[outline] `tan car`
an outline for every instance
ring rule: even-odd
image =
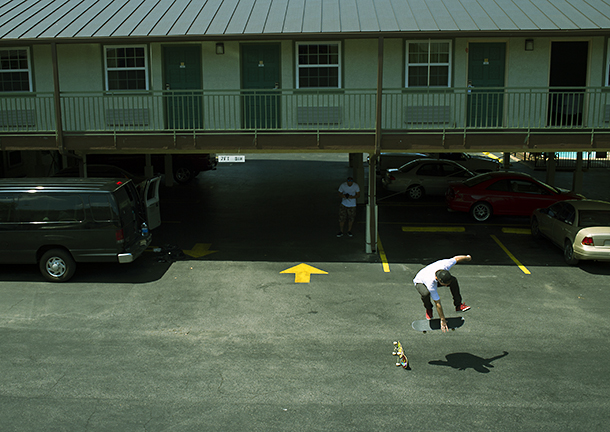
[[[570,265],[576,265],[581,260],[589,260],[610,261],[610,203],[602,201],[590,200],[569,200],[558,202],[546,208],[535,210],[531,218],[531,232],[534,237],[545,236],[564,250],[564,260]]]

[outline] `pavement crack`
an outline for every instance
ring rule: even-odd
[[[63,373],[56,381],[49,390],[49,394],[53,390],[66,375],[66,373]]]
[[[222,389],[224,382],[224,377],[222,373],[223,372],[219,372],[220,377],[220,381],[219,385],[217,389],[217,393],[222,393]]]
[[[84,430],[86,431],[89,430],[89,427],[92,417],[96,414],[97,410],[97,405],[93,410],[93,411],[87,419],[86,421]]]

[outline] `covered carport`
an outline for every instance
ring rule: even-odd
[[[602,0],[600,10],[577,10],[563,1],[545,0],[544,12],[531,0],[516,9],[510,0],[484,4],[456,4],[451,8],[436,8],[433,1],[399,0],[392,9],[381,1],[341,0],[335,5],[299,1],[201,4],[180,1],[169,4],[131,0],[95,6],[85,2],[74,5],[54,0],[43,5],[11,0],[2,5],[0,51],[21,55],[29,63],[18,71],[24,77],[20,91],[2,91],[1,140],[2,151],[58,151],[62,156],[83,158],[92,153],[166,154],[169,170],[171,154],[214,153],[222,154],[311,152],[352,154],[354,176],[363,185],[366,181],[363,159],[368,156],[371,173],[381,152],[542,152],[610,150],[610,131],[607,119],[606,71],[599,59],[608,41],[609,4]],[[339,84],[308,86],[295,79],[301,65],[299,46],[337,39],[343,63],[337,62]],[[108,50],[119,46],[142,47],[145,91],[116,91],[108,86]],[[245,86],[243,48],[257,44],[275,44],[287,60],[276,81],[259,89]],[[544,53],[555,48],[556,40],[585,42],[597,68],[586,69],[586,86],[557,75],[548,83],[549,71],[560,69]],[[195,45],[201,53],[197,88],[181,88],[169,83],[170,70],[163,62],[173,48]],[[377,251],[376,181],[373,175],[368,177],[366,252]],[[531,74],[521,66],[549,62],[540,75],[547,81],[523,82]],[[430,73],[439,63],[447,69],[440,86],[430,80]],[[181,122],[172,116],[184,100],[191,104],[182,111],[197,116]],[[253,121],[245,113],[271,112],[272,122]],[[495,82],[484,73],[488,66],[508,73]],[[500,60],[484,53],[495,44],[505,51]],[[411,47],[426,50],[423,60],[406,56]],[[100,61],[101,71],[92,66],[82,71],[83,59]],[[583,171],[577,166],[573,189],[579,190]],[[272,63],[260,60],[253,62],[259,72]],[[185,59],[176,63],[177,70],[191,70]],[[430,61],[437,53],[445,53],[449,61]],[[238,79],[223,87],[230,73]],[[481,49],[482,58],[468,55]],[[423,83],[417,81],[417,71],[422,71]],[[357,80],[366,71],[368,80]],[[552,183],[552,161],[548,179]]]

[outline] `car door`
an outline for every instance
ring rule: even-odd
[[[494,214],[509,215],[514,211],[512,208],[513,194],[510,190],[510,179],[499,179],[492,183],[485,189],[485,193],[481,196],[477,196],[477,200],[479,199],[487,201],[492,205]]]
[[[440,166],[442,173],[442,182],[439,182],[440,192],[443,196],[451,182],[460,182],[464,180],[473,176],[473,174],[458,163],[441,162]]]
[[[563,203],[559,202],[554,204],[547,208],[540,210],[539,231],[546,237],[554,241],[554,236],[553,232],[557,229],[557,218],[561,210]]]
[[[548,207],[550,205],[555,202],[554,196],[551,191],[545,188],[541,185],[533,181],[526,179],[513,179],[510,183],[512,194],[512,213],[507,214],[530,216],[535,209]]]
[[[574,207],[568,203],[561,202],[556,204],[558,210],[555,214],[549,226],[549,231],[547,235],[553,242],[560,246],[563,246],[565,238],[569,238],[573,240],[570,232],[575,220],[576,212]]]
[[[446,181],[444,178],[441,163],[437,162],[425,162],[417,169],[415,182],[423,186],[427,194],[432,195],[443,194],[446,187]],[[444,188],[440,185],[445,184]]]
[[[161,177],[157,176],[146,181],[142,192],[141,192],[146,211],[146,217],[149,229],[155,229],[161,225],[159,189]]]

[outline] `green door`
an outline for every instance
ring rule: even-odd
[[[279,127],[279,89],[280,65],[280,46],[276,44],[245,44],[241,46],[243,103],[243,116],[244,128],[269,129]]]
[[[167,126],[171,129],[203,129],[202,92],[201,47],[192,45],[168,46],[163,49],[166,99]]]
[[[468,126],[473,127],[502,127],[503,102],[503,88],[505,84],[505,57],[506,47],[505,43],[470,43],[468,61],[468,83],[469,87],[468,102]]]

